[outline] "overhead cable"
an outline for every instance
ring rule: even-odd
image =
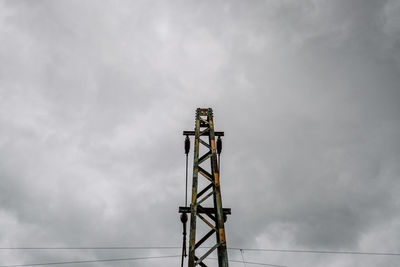
[[[155,249],[153,250],[162,249],[179,249],[182,247],[174,246],[86,246],[78,247],[80,246],[73,247],[75,246],[69,247],[51,247],[45,246],[47,247],[0,247],[0,250],[126,250],[148,250]]]
[[[45,246],[47,247],[0,247],[0,250],[159,250],[178,249],[183,248],[179,246],[86,246],[78,247],[80,246],[72,247],[51,247]],[[303,253],[326,254],[339,254],[360,255],[383,256],[400,256],[400,253],[384,252],[373,252],[351,251],[342,251],[320,250],[313,250],[291,249],[280,249],[258,248],[242,248],[232,247],[227,250],[260,251],[268,252],[291,253]]]
[[[317,250],[312,250],[290,249],[274,249],[252,248],[229,248],[227,249],[233,250],[254,251],[275,252],[299,253],[305,253],[326,254],[341,254],[362,255],[383,256],[400,256],[400,253],[378,252],[371,252],[349,251],[339,251]]]
[[[33,266],[39,266],[52,265],[73,264],[89,263],[102,262],[109,262],[124,261],[145,260],[152,259],[156,259],[171,258],[180,257],[180,255],[173,255],[171,256],[159,256],[143,257],[129,258],[109,259],[102,259],[90,260],[70,261],[56,262],[36,263],[21,264],[7,265],[1,265],[0,267],[14,267]]]
[[[270,264],[266,263],[254,262],[243,261],[233,260],[228,259],[229,262],[243,263],[253,265],[269,266],[274,267],[288,267],[290,266],[282,265]],[[217,258],[207,258],[210,259],[217,260]]]

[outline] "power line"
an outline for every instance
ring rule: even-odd
[[[80,247],[0,247],[0,250],[163,250],[176,249],[180,249],[183,247],[173,246],[84,246]],[[257,248],[240,248],[232,247],[228,250],[259,251],[269,252],[292,253],[303,253],[326,254],[337,254],[360,255],[385,256],[400,256],[400,253],[382,252],[372,252],[350,251],[339,251],[317,250],[312,250],[290,249],[279,249]]]
[[[232,260],[228,260],[231,262],[243,263],[247,264],[256,265],[268,266],[277,267],[287,267],[289,266],[283,265],[277,265],[264,263],[254,262],[242,261]]]
[[[55,262],[37,263],[24,264],[6,265],[1,265],[0,267],[14,267],[35,266],[58,265],[69,264],[93,263],[100,262],[109,262],[124,261],[141,260],[154,259],[169,258],[173,258],[180,257],[180,255],[172,255],[170,256],[163,256],[143,257],[131,258],[109,259],[88,260],[74,261]],[[265,266],[278,267],[287,267],[289,266],[271,264],[255,262],[242,261],[232,260],[228,260],[231,262],[245,263],[249,264]],[[217,260],[216,258],[208,258],[210,259]]]
[[[182,247],[172,246],[103,246],[84,246],[80,247],[0,247],[0,250],[125,250],[123,249],[130,250],[147,250],[152,249],[156,250],[167,249],[179,249]]]
[[[159,256],[145,257],[129,258],[109,259],[88,260],[74,261],[53,262],[39,263],[24,264],[6,265],[1,265],[0,267],[13,267],[34,266],[38,266],[53,265],[72,264],[85,263],[106,262],[127,261],[139,260],[156,259],[169,258],[180,257],[180,255],[174,255],[170,256]]]
[[[400,253],[377,252],[370,252],[350,251],[335,251],[315,250],[310,250],[290,249],[273,249],[253,248],[229,248],[228,249],[233,250],[258,251],[273,252],[277,252],[298,253],[305,253],[326,254],[339,254],[360,255],[364,255],[383,256],[400,256]]]
[[[234,260],[227,260],[230,262],[242,263],[254,265],[268,266],[275,267],[289,267],[285,265],[279,265],[263,263],[255,262],[242,261]],[[217,258],[208,258],[210,259],[217,260]]]
[[[241,249],[240,251],[242,259],[242,261],[244,265],[244,267],[246,267],[245,260],[243,254],[243,250]]]

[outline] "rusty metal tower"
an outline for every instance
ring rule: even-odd
[[[224,136],[224,132],[214,132],[213,112],[211,108],[198,108],[196,111],[195,130],[182,132],[186,136],[185,143],[185,152],[187,157],[190,145],[189,136],[194,136],[194,152],[193,169],[192,192],[192,198],[190,207],[187,207],[187,201],[185,198],[185,207],[178,207],[181,214],[181,220],[183,224],[183,233],[184,237],[183,241],[182,262],[183,267],[183,256],[186,256],[186,231],[187,213],[190,213],[190,222],[189,251],[188,266],[191,267],[199,266],[206,267],[205,259],[215,251],[217,251],[219,267],[228,267],[228,258],[224,224],[228,214],[231,214],[231,210],[222,207],[222,202],[220,186],[219,161],[219,155],[222,149],[221,136]],[[199,234],[197,222],[197,218],[200,218],[208,232],[199,238],[195,234]],[[204,242],[214,235],[216,241],[212,245],[204,246]]]

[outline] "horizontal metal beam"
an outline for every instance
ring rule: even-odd
[[[204,213],[215,214],[215,210],[214,208],[202,207],[198,207],[197,212],[198,213]],[[191,213],[191,211],[190,207],[179,207],[179,213]],[[223,214],[226,215],[231,215],[231,208],[223,208]]]
[[[187,136],[191,135],[189,136],[193,136],[195,135],[195,131],[183,131],[183,135]],[[224,136],[224,132],[218,131],[216,131],[214,132],[215,136]],[[208,135],[208,132],[204,133],[206,134],[202,134],[204,135]]]

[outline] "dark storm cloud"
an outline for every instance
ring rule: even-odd
[[[181,240],[177,206],[183,203],[184,163],[181,131],[193,128],[195,107],[214,107],[216,128],[225,131],[222,170],[224,204],[234,210],[227,224],[229,247],[299,248],[398,252],[400,245],[395,237],[400,231],[398,186],[400,145],[399,100],[399,1],[355,1],[263,1],[173,2],[121,1],[2,1],[0,11],[0,140],[1,150],[0,178],[0,225],[4,226],[0,236],[0,246],[78,245],[179,245]],[[250,259],[291,266],[397,266],[392,258],[317,257],[304,255],[245,254]],[[3,252],[0,262],[6,264],[79,258],[143,255],[127,252],[117,254],[57,252],[51,253]],[[154,266],[159,262],[141,263],[137,266]],[[175,266],[176,260],[164,264]]]

